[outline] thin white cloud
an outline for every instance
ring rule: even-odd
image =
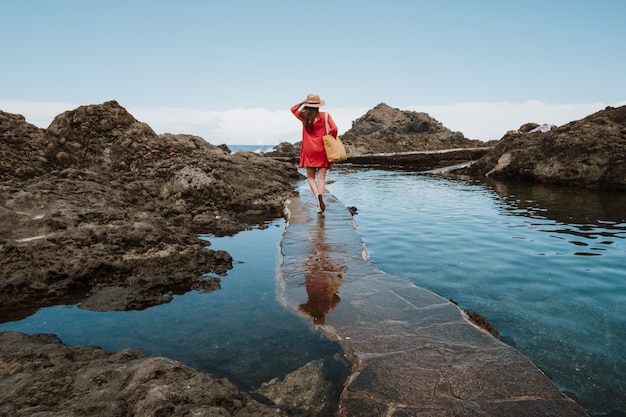
[[[500,103],[468,102],[448,105],[426,106],[410,106],[408,110],[425,112],[439,121],[453,131],[461,131],[468,138],[485,140],[500,139],[508,130],[515,130],[525,123],[532,122],[540,124],[547,123],[559,126],[580,119],[605,108],[608,104],[602,103],[568,104],[552,104],[534,100],[521,103],[504,102]],[[612,104],[617,107],[625,104],[626,102]]]
[[[300,140],[301,126],[288,109],[279,111],[257,108],[246,109],[242,108],[222,111],[189,108],[141,107],[130,107],[126,109],[137,119],[148,124],[158,133],[180,133],[200,136],[212,144],[277,144],[281,142],[289,142],[294,143]],[[461,131],[468,138],[487,140],[501,138],[507,131],[516,129],[526,122],[545,123],[561,125],[584,117],[606,107],[606,103],[564,104],[552,104],[539,101],[528,101],[521,103],[504,102],[500,103],[471,102],[442,105],[419,105],[411,106],[401,109],[428,113],[452,131]],[[65,111],[75,109],[78,105],[67,103],[0,101],[0,110],[24,115],[27,121],[40,127],[46,128],[56,116]],[[341,134],[350,129],[353,121],[365,114],[370,109],[364,108],[329,108],[328,109],[339,127]],[[626,105],[626,101],[610,104],[615,107]]]
[[[241,108],[222,111],[213,111],[198,109],[136,108],[128,108],[129,112],[134,115],[137,119],[147,123],[158,133],[178,133],[193,134],[201,137],[213,144],[276,144],[282,142],[297,142],[299,135],[299,125],[289,111],[276,111],[260,108],[245,109]]]
[[[56,116],[68,110],[74,109],[80,105],[57,102],[41,102],[19,101],[7,101],[0,100],[0,110],[15,114],[20,114],[24,116],[28,122],[41,128],[47,128]]]

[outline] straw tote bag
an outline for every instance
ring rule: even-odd
[[[329,134],[328,113],[325,112],[325,118],[326,134],[327,135],[323,136],[324,145],[328,161],[331,163],[341,162],[347,159],[347,155],[343,144],[339,138],[336,138]]]

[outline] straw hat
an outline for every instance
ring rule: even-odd
[[[314,107],[318,108],[325,105],[327,103],[318,96],[320,95],[313,94],[309,94],[303,103],[304,106],[309,107]]]

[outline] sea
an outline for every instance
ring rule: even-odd
[[[483,315],[500,334],[502,340],[520,350],[562,390],[582,401],[593,416],[626,417],[626,193],[520,183],[507,183],[411,172],[370,169],[345,164],[336,166],[327,174],[328,190],[346,206],[356,208],[355,220],[372,262],[387,273],[409,278],[415,283],[457,303],[463,309]],[[330,364],[343,353],[337,343],[325,339],[304,319],[285,309],[276,298],[276,278],[279,265],[279,244],[286,223],[281,218],[231,237],[198,236],[212,243],[210,248],[227,250],[234,257],[234,267],[222,280],[220,290],[204,293],[194,291],[174,298],[170,303],[140,311],[118,312],[90,312],[75,305],[47,307],[20,321],[0,324],[0,330],[16,330],[28,333],[56,333],[64,343],[76,345],[98,345],[109,351],[135,347],[151,355],[170,357],[203,371],[229,379],[242,389],[252,391],[271,378],[282,378],[310,361],[322,360]],[[274,146],[231,146],[231,151],[268,151]],[[329,373],[340,390],[342,372],[337,369]]]
[[[278,145],[272,145],[261,144],[257,145],[228,145],[228,147],[232,153],[241,152],[246,152],[261,153],[270,152]]]

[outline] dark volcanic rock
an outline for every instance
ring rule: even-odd
[[[26,179],[33,176],[43,174],[46,170],[45,166],[47,161],[45,157],[45,153],[46,141],[44,131],[33,125],[26,122],[23,116],[4,112],[0,110],[0,146],[2,146],[2,154],[0,160],[0,178],[14,177],[20,179]]]
[[[84,301],[83,307],[99,310],[143,308],[171,300],[172,295],[195,289],[208,290],[219,287],[219,277],[203,278],[203,274],[223,275],[232,265],[232,259],[224,252],[205,249],[209,243],[198,240],[198,233],[228,235],[282,216],[284,200],[295,193],[290,181],[300,177],[293,165],[253,154],[230,154],[198,137],[187,135],[158,135],[147,125],[138,121],[115,101],[83,107],[58,115],[45,131],[27,123],[22,116],[0,112],[0,321],[14,320],[28,315],[41,306]]]
[[[166,416],[234,416],[241,417],[286,415],[275,407],[264,405],[237,390],[235,386],[225,379],[217,379],[169,359],[147,357],[138,351],[129,349],[112,354],[93,347],[75,347],[64,345],[53,335],[38,335],[30,336],[15,332],[0,332],[0,415],[16,417],[45,416],[66,416],[70,417],[131,416],[141,417]]]
[[[361,117],[352,123],[352,128],[340,136],[349,156],[376,153],[387,153],[465,148],[485,146],[485,142],[466,139],[463,133],[451,131],[426,113],[400,110],[381,103]]]
[[[254,154],[233,154],[192,135],[156,135],[148,125],[139,122],[113,100],[102,105],[84,106],[57,116],[45,131],[25,122],[23,116],[0,112],[0,322],[20,319],[47,305],[80,303],[80,307],[98,311],[140,309],[172,300],[172,296],[192,290],[209,291],[219,288],[220,276],[233,267],[230,254],[206,248],[210,243],[198,240],[197,233],[228,235],[282,216],[285,199],[295,194],[291,181],[301,177],[293,165]],[[219,380],[164,358],[150,358],[130,349],[110,355],[97,348],[67,347],[52,335],[27,336],[16,332],[0,332],[0,415],[31,416],[167,415],[280,416],[285,413],[254,401],[225,380]]]
[[[278,157],[286,157],[286,158],[299,156],[300,149],[301,145],[301,142],[295,145],[288,142],[283,142],[278,145],[274,147],[272,151],[266,153],[267,156]]]
[[[603,189],[626,190],[626,105],[618,108],[609,107],[578,121],[574,121],[545,133],[507,133],[491,151],[466,170],[469,175],[511,179]]]

